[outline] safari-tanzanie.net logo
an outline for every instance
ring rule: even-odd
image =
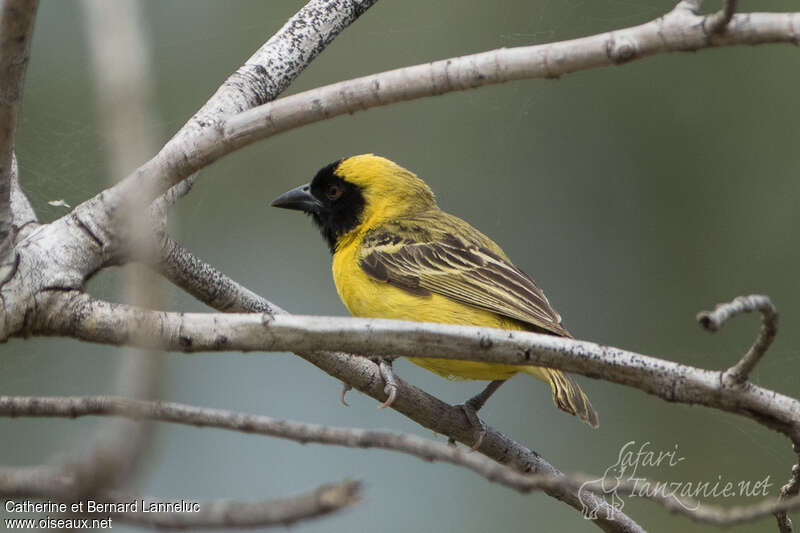
[[[652,498],[657,497],[673,499],[680,505],[689,510],[696,510],[701,500],[720,498],[747,497],[759,497],[768,496],[772,484],[769,474],[760,480],[730,480],[719,474],[715,479],[697,480],[658,481],[651,479],[666,469],[675,468],[687,459],[680,454],[677,443],[670,449],[656,449],[649,440],[640,444],[635,441],[630,441],[621,446],[616,462],[606,469],[602,477],[586,481],[579,487],[578,494],[582,508],[583,517],[587,519],[598,519],[599,510],[605,506],[608,510],[608,518],[613,520],[616,512],[623,509],[626,497]],[[592,505],[588,497],[590,493],[604,500],[609,506]]]

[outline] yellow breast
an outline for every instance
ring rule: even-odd
[[[332,267],[334,280],[339,296],[352,315],[360,317],[397,319],[402,320],[483,326],[504,329],[524,329],[516,322],[491,312],[463,304],[437,294],[426,296],[414,295],[386,283],[376,281],[368,276],[360,267],[360,249],[361,239],[354,239],[351,243],[339,248],[334,255]],[[473,379],[484,380],[507,379],[519,371],[521,367],[476,362],[421,358],[408,358],[413,362],[448,379]]]

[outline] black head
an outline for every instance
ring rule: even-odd
[[[361,188],[357,185],[346,181],[335,173],[342,160],[338,160],[320,169],[311,182],[291,190],[272,201],[271,206],[303,211],[311,216],[314,222],[318,226],[332,253],[335,252],[338,238],[358,226],[364,209],[365,201]]]

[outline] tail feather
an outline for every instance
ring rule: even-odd
[[[593,428],[599,427],[598,415],[587,397],[573,379],[559,370],[537,367],[527,367],[526,372],[549,383],[552,388],[553,403],[562,410],[578,417]]]

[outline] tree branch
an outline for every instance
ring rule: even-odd
[[[542,45],[497,50],[384,72],[315,89],[287,97],[240,114],[227,121],[224,132],[215,142],[225,145],[210,147],[201,154],[217,158],[244,145],[311,123],[388,104],[521,79],[538,78],[557,78],[563,75],[599,67],[616,65],[658,54],[681,51],[694,51],[710,47],[773,42],[800,43],[800,13],[777,14],[769,13],[754,13],[735,17],[734,23],[725,34],[708,37],[702,29],[702,17],[675,10],[660,19],[638,26],[574,40]]]
[[[703,26],[704,18],[680,6],[666,15],[646,24],[588,37],[548,44],[497,50],[398,69],[334,84],[286,97],[235,115],[224,122],[224,129],[204,129],[183,142],[182,148],[176,140],[114,189],[114,196],[135,188],[141,180],[158,183],[158,190],[163,191],[210,163],[243,146],[285,131],[315,122],[384,105],[521,79],[540,78],[555,78],[571,73],[599,67],[615,65],[658,54],[680,51],[694,51],[712,47],[783,42],[797,44],[800,40],[800,13],[754,13],[734,16],[726,33],[708,35]]]
[[[107,164],[110,176],[122,176],[154,150],[152,131],[148,129],[148,123],[155,121],[152,115],[153,103],[150,75],[149,54],[137,4],[130,0],[107,2],[100,0],[84,0],[82,7],[87,20],[86,31],[89,38],[91,64],[97,95],[97,102],[107,154]],[[118,486],[134,471],[149,434],[144,424],[125,420],[115,420],[101,426],[81,447],[82,452],[63,467],[71,471],[74,482],[72,497],[76,498]],[[160,362],[157,355],[143,350],[128,349],[118,371],[116,388],[123,394],[139,398],[149,398],[157,395]],[[158,283],[140,277],[139,272],[129,270],[125,276],[125,290],[129,300],[148,307],[159,307]],[[136,218],[123,206],[127,221],[126,228],[133,248],[149,228],[144,229],[141,217]]]
[[[82,290],[87,280],[103,268],[120,264],[129,257],[125,212],[140,212],[150,207],[142,204],[141,209],[129,207],[132,201],[140,203],[163,191],[154,192],[147,182],[136,182],[127,193],[112,187],[81,204],[70,213],[54,222],[36,228],[36,239],[31,239],[32,230],[18,246],[15,261],[0,268],[0,292],[5,310],[0,317],[0,341],[14,334],[24,336],[27,329],[26,317],[40,313],[39,298],[41,291],[58,290]],[[229,79],[227,85],[216,93],[203,108],[173,139],[172,148],[181,143],[174,139],[184,136],[190,138],[189,130],[216,130],[215,112],[225,116],[275,96],[274,92],[286,86],[335,37],[376,0],[312,0],[296,15],[248,61],[245,69]],[[174,161],[156,156],[151,162],[153,171],[169,174]],[[165,148],[162,152],[169,153],[171,149]],[[142,196],[142,190],[150,192]]]
[[[320,517],[348,508],[360,500],[360,482],[346,481],[342,483],[323,485],[310,492],[283,499],[254,502],[243,502],[226,500],[198,503],[198,510],[190,512],[103,512],[98,515],[129,523],[158,529],[243,528],[277,526],[287,526],[298,522]],[[75,498],[74,479],[68,471],[48,466],[29,468],[0,468],[0,495],[7,498],[31,497],[51,500],[55,496],[57,500],[69,503],[81,501]],[[146,502],[151,509],[165,502],[156,499],[113,493],[106,493],[91,497],[96,502],[113,505],[107,509],[119,509],[122,505],[137,501]],[[84,514],[80,516],[97,516],[90,514]]]
[[[211,307],[223,312],[255,312],[273,314],[284,311],[277,306],[267,301],[192,254],[181,245],[164,234],[161,246],[161,256],[154,267],[172,283]]]
[[[112,330],[123,323],[129,324],[124,330],[132,334],[131,327],[151,331],[150,326],[165,327],[164,333],[180,345],[195,342],[172,328],[178,324],[174,321],[181,314],[146,311],[128,306],[96,301],[77,291],[69,293],[58,291],[51,295],[56,301],[46,304],[54,321],[42,326],[55,335],[56,329],[64,327],[78,334],[68,323],[73,320],[76,327],[87,336],[93,336],[92,330],[107,339],[114,338],[120,342],[128,342],[127,332],[118,337]],[[392,408],[433,431],[471,445],[474,439],[474,428],[460,408],[451,406],[398,378],[399,394]],[[304,352],[299,350],[297,354],[337,379],[382,402],[386,399],[382,379],[376,365],[366,358],[327,351]],[[489,427],[479,449],[481,453],[520,472],[562,476],[561,472],[535,452],[511,439],[499,431]],[[542,488],[547,494],[579,510],[586,506],[597,511],[600,517],[595,523],[607,532],[642,531],[640,527],[628,517],[593,495],[586,495],[582,500],[572,486],[554,485]],[[204,327],[214,327],[214,317],[223,321],[244,319],[235,329],[242,328],[240,333],[227,332],[234,338],[246,331],[262,330],[261,319],[270,315],[224,315],[199,314],[204,322]],[[226,338],[217,337],[217,349],[231,349]],[[105,320],[110,310],[112,314],[120,312],[121,322]]]
[[[736,10],[737,4],[737,0],[724,0],[723,8],[717,12],[708,17],[704,23],[709,31],[714,34],[724,32],[728,26]]]
[[[251,112],[231,117],[232,112],[256,105],[263,92],[259,89],[276,65],[256,62],[254,82],[247,74],[222,93],[235,92],[229,108],[206,105],[209,115],[199,114],[153,159],[120,184],[78,207],[72,214],[50,225],[51,233],[41,235],[36,245],[46,250],[47,237],[66,229],[100,243],[86,253],[99,254],[105,249],[104,238],[122,241],[117,210],[145,182],[151,200],[196,170],[247,142],[327,117],[394,102],[528,77],[550,77],[665,52],[735,44],[798,41],[799,14],[736,15],[725,32],[700,38],[706,19],[692,14],[702,2],[685,0],[671,13],[657,21],[618,32],[542,46],[492,52],[400,70],[343,83],[287,98]],[[57,284],[25,288],[40,312],[26,314],[21,326],[17,315],[4,323],[0,336],[32,333],[84,335],[89,340],[117,343],[137,343],[130,335],[163,325],[160,339],[187,352],[205,344],[215,349],[265,349],[259,343],[278,346],[292,336],[314,337],[334,347],[328,327],[346,326],[341,346],[356,346],[372,354],[374,344],[385,350],[410,346],[409,341],[389,337],[384,344],[374,338],[386,333],[397,336],[413,332],[402,324],[325,322],[320,330],[305,317],[246,317],[231,315],[215,322],[199,315],[147,312],[134,308],[92,301],[72,290],[103,264],[91,257],[78,266],[74,260],[61,267]],[[697,369],[590,343],[543,346],[540,339],[518,337],[507,339],[491,337],[478,330],[455,332],[416,324],[415,349],[445,351],[442,341],[475,350],[473,333],[481,342],[479,357],[501,357],[490,361],[559,367],[634,386],[669,400],[703,403],[703,399],[721,403],[714,406],[748,416],[797,438],[798,402],[756,387],[745,381],[732,390],[729,383],[719,383],[720,373]],[[399,380],[400,396],[393,407],[427,427],[464,441],[471,438],[473,430],[460,411]],[[328,352],[300,350],[300,355],[330,374],[379,399],[384,395],[376,366],[362,358]],[[520,470],[560,475],[558,470],[528,449],[490,428],[480,451]],[[327,32],[303,19],[284,35],[301,50],[299,62],[318,37],[324,47]],[[627,516],[616,514],[614,521],[600,499],[590,502],[607,513],[597,524],[609,531],[640,530]],[[228,286],[229,309],[259,305],[265,301],[252,293],[247,300],[238,286]],[[573,487],[562,484],[544,490],[579,509],[580,500]],[[31,254],[20,259],[25,270],[45,263]],[[113,331],[119,317],[137,321],[121,331]],[[76,247],[76,238],[59,241],[62,247]],[[311,2],[328,15],[322,2]],[[468,358],[454,352],[444,357]],[[296,318],[301,322],[293,323],[278,318]],[[245,345],[231,348],[231,339]],[[210,332],[192,329],[211,326]],[[184,268],[198,268],[189,262]]]
[[[797,454],[798,461],[792,468],[791,473],[791,477],[787,483],[780,490],[779,502],[785,502],[798,499],[798,493],[800,493],[800,443],[794,443],[794,450]],[[774,513],[777,521],[780,533],[793,533],[793,527],[792,522],[787,513],[788,508]]]
[[[74,418],[93,415],[118,416],[139,420],[146,419],[203,427],[209,427],[288,439],[302,444],[315,443],[355,448],[376,448],[400,452],[428,461],[440,461],[464,467],[491,481],[525,492],[540,488],[551,481],[550,477],[525,475],[509,467],[467,450],[410,434],[334,427],[291,421],[212,408],[206,408],[170,402],[136,400],[115,396],[57,397],[20,397],[0,396],[0,416],[17,417],[61,417]]]
[[[38,0],[6,0],[0,7],[0,267],[15,260],[12,252],[14,235],[12,226],[14,217],[11,200],[13,182],[14,143],[18,112],[21,106],[24,77],[28,61]]]
[[[762,325],[758,336],[752,345],[739,361],[725,372],[724,379],[729,380],[734,384],[740,384],[747,380],[749,375],[769,348],[776,337],[779,316],[769,297],[761,295],[738,296],[733,301],[717,305],[713,312],[703,311],[696,316],[703,328],[711,332],[716,332],[732,317],[739,314],[759,311],[762,316]]]
[[[16,156],[12,157],[11,178],[11,188],[10,203],[11,207],[13,231],[17,235],[17,239],[24,238],[23,231],[23,227],[34,224],[38,221],[35,213],[27,197],[22,190],[19,180],[19,170]]]
[[[479,452],[519,472],[543,472],[549,479],[548,484],[540,487],[548,495],[564,502],[582,512],[588,508],[599,517],[598,526],[607,531],[641,531],[640,527],[622,512],[609,508],[605,502],[591,493],[581,497],[574,485],[563,480],[563,475],[540,455],[488,426]],[[168,255],[156,266],[165,277],[203,302],[226,312],[256,312],[282,315],[289,314],[273,303],[247,289],[175,243],[171,243],[174,248],[167,247],[163,250],[178,249],[177,255]],[[452,406],[399,379],[399,396],[391,407],[422,426],[472,446],[475,430],[465,418],[461,409]],[[353,387],[381,402],[387,399],[378,366],[364,358],[324,351],[320,352],[300,352],[296,354],[342,382],[349,388]],[[610,513],[615,519],[607,519]]]
[[[700,10],[705,0],[680,0],[674,10],[675,11],[686,11],[693,14],[697,14]]]
[[[599,485],[602,494],[603,478],[578,474],[563,476],[524,474],[485,457],[411,434],[332,427],[284,420],[211,408],[205,408],[169,402],[142,401],[110,396],[64,397],[16,397],[0,396],[0,416],[53,417],[73,418],[92,415],[118,416],[222,429],[282,438],[302,443],[316,443],[355,448],[375,448],[401,452],[428,461],[440,461],[467,468],[488,480],[525,493],[535,490],[558,488],[577,491],[586,499],[586,489],[596,492]],[[644,480],[624,481],[615,485],[615,495],[637,495],[660,504],[672,512],[682,514],[695,520],[722,526],[742,523],[800,507],[800,498],[795,498],[800,467],[794,467],[793,480],[782,489],[780,501],[768,499],[752,505],[727,508],[699,503],[695,500],[657,491],[643,492],[640,487]],[[4,485],[0,474],[0,494],[14,494],[8,485]],[[207,521],[194,517],[194,527]],[[117,496],[116,501],[131,501]]]
[[[311,0],[299,11],[234,73],[220,87],[206,103],[166,144],[155,157],[131,174],[131,180],[127,180],[76,207],[75,214],[93,216],[103,227],[122,229],[123,223],[115,214],[115,208],[128,202],[133,198],[138,198],[142,209],[181,180],[172,179],[176,167],[184,167],[181,161],[198,151],[202,139],[219,131],[227,118],[247,109],[263,104],[277,97],[334,38],[378,0]],[[117,230],[108,236],[120,238]],[[178,190],[180,196],[189,190]],[[211,163],[213,159],[206,159],[206,164]],[[180,177],[186,178],[195,171]]]
[[[294,351],[303,353],[330,350],[369,355],[397,355],[466,360],[518,365],[531,365],[555,368],[634,387],[669,401],[715,407],[747,417],[788,436],[794,442],[800,440],[800,401],[762,388],[748,382],[731,384],[721,379],[722,372],[701,369],[590,342],[525,332],[496,330],[491,328],[387,320],[289,315],[230,314],[226,315],[157,312],[94,300],[80,293],[57,293],[48,321],[34,326],[34,332],[46,335],[66,335],[92,342],[122,345],[141,338],[145,346],[183,352],[216,351]]]
[[[323,485],[310,492],[282,499],[257,502],[243,502],[224,500],[200,504],[200,512],[184,513],[125,513],[112,515],[125,522],[160,529],[199,529],[244,528],[279,526],[289,526],[302,521],[323,517],[350,507],[360,501],[361,483],[353,481],[346,481],[342,483]],[[118,501],[131,501],[129,497]]]

